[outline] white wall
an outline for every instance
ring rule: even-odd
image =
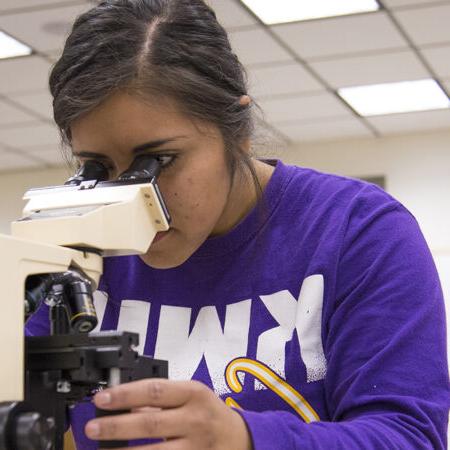
[[[69,171],[65,168],[54,168],[45,170],[3,173],[0,174],[0,233],[4,233],[9,234],[10,226],[10,222],[21,217],[21,213],[24,203],[21,199],[23,195],[29,188],[60,184],[69,177]]]

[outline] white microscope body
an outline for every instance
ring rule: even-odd
[[[0,320],[2,368],[0,376],[0,402],[20,402],[24,400],[25,368],[24,339],[24,305],[26,280],[30,275],[63,273],[70,269],[78,271],[89,280],[92,290],[96,289],[102,272],[102,256],[141,254],[146,252],[157,232],[168,230],[170,219],[156,184],[156,177],[159,167],[154,159],[146,158],[150,169],[145,171],[142,178],[131,176],[118,181],[79,180],[78,184],[29,190],[24,197],[27,202],[21,219],[12,223],[11,235],[0,235],[0,285],[3,290]]]

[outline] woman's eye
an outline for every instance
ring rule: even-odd
[[[176,156],[174,155],[158,155],[155,157],[159,164],[160,164],[161,168],[166,168],[170,166],[173,163],[176,158]]]

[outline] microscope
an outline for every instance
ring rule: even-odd
[[[168,378],[168,362],[139,355],[134,349],[138,344],[139,336],[135,333],[111,331],[91,332],[98,324],[92,297],[102,273],[102,257],[142,254],[147,251],[157,232],[169,230],[170,217],[156,182],[160,169],[159,163],[150,155],[138,155],[128,169],[115,180],[108,182],[108,171],[100,161],[88,161],[63,185],[29,190],[23,198],[27,201],[22,218],[12,223],[11,235],[0,235],[0,283],[5,293],[0,316],[2,368],[0,379],[0,450],[62,450],[64,431],[68,428],[67,409],[106,387],[144,378]],[[43,303],[48,306],[50,335],[45,336],[24,336],[24,323]],[[100,448],[112,448],[126,446],[126,442],[102,442]],[[98,415],[105,415],[111,412],[97,410]]]

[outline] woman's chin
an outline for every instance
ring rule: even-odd
[[[156,234],[151,244],[151,246],[155,246],[158,243],[165,240],[172,234],[173,234],[173,229],[169,229],[169,230],[161,232],[156,233]]]
[[[140,255],[143,262],[149,266],[156,269],[170,269],[181,265],[189,258],[190,254],[181,253],[178,245],[175,251],[172,246],[164,245],[166,244],[165,239],[162,239],[157,242],[152,244],[146,254]]]
[[[164,232],[164,234],[157,233],[157,234],[146,254],[140,256],[143,262],[149,266],[156,269],[169,269],[177,267],[186,262],[197,249],[201,246],[203,241],[201,236],[196,236],[196,239],[187,240],[184,235],[177,230],[171,228],[168,232]]]

